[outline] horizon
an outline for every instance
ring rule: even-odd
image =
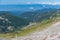
[[[0,5],[10,5],[15,4],[13,5],[20,4],[50,4],[55,5],[59,4],[60,6],[60,0],[52,0],[54,1],[50,0],[0,0]]]

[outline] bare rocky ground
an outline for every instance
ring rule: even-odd
[[[41,31],[37,31],[31,34],[31,35],[19,37],[18,38],[14,38],[11,40],[60,40],[60,22],[57,22],[51,25],[47,28]]]

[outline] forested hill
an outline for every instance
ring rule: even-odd
[[[11,14],[9,13],[11,12],[0,12],[0,33],[3,33],[14,32],[21,29],[23,27],[29,24],[30,23],[26,20],[22,18],[15,16]]]

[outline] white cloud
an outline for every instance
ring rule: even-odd
[[[27,4],[48,4],[55,5],[59,4],[60,6],[60,2],[32,2],[34,3],[30,2],[27,2]]]
[[[33,4],[31,2],[27,2],[27,4]]]
[[[39,4],[47,4],[56,5],[60,5],[60,2],[52,2],[54,3],[50,2],[43,2]]]

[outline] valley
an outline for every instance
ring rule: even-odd
[[[55,5],[41,4],[34,4],[30,5],[1,5],[0,8],[1,8],[0,11],[1,9],[0,14],[0,40],[59,40],[60,36],[60,31],[59,33],[60,29],[60,5]]]

